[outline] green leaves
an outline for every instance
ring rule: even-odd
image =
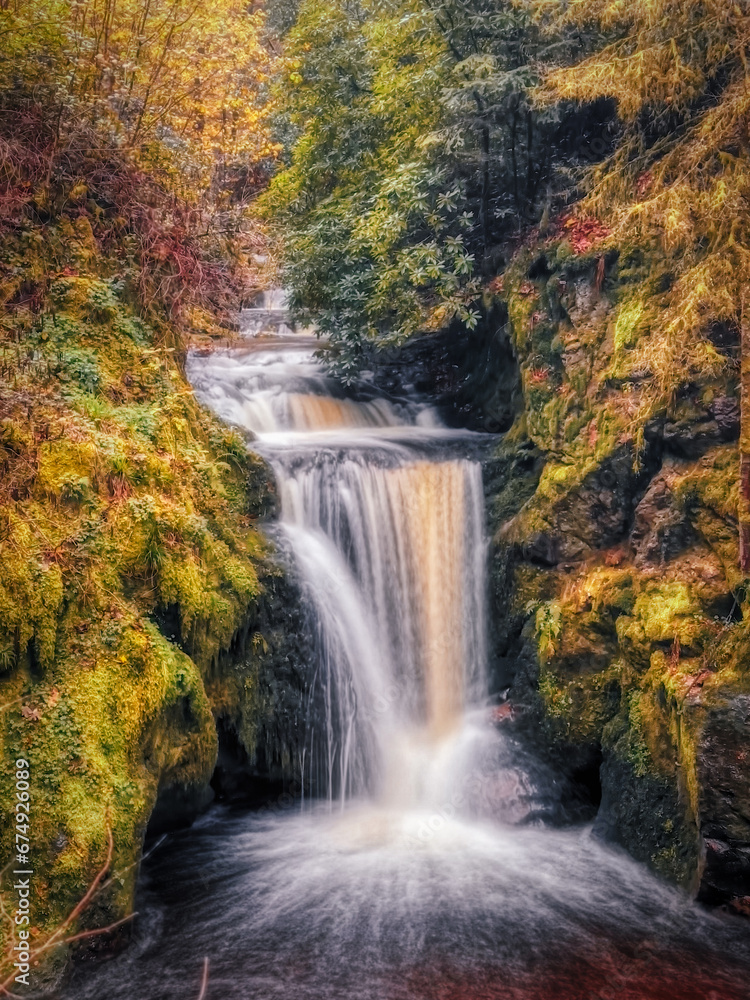
[[[300,319],[314,320],[331,345],[331,361],[346,378],[354,374],[373,348],[399,342],[418,331],[441,327],[458,317],[469,329],[478,323],[479,276],[492,267],[493,249],[514,230],[539,218],[552,159],[546,126],[554,121],[554,111],[533,112],[528,92],[537,80],[529,61],[540,51],[541,37],[525,9],[510,2],[394,0],[364,0],[357,4],[305,0],[287,40],[285,69],[276,83],[276,100],[296,129],[290,164],[274,181],[264,200],[264,210],[279,226],[285,250],[283,278]]]

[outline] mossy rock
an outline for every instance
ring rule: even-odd
[[[508,434],[502,447],[502,476],[493,478],[489,506],[492,518],[493,637],[514,700],[526,713],[526,730],[547,741],[547,751],[563,764],[601,755],[602,804],[595,829],[665,876],[714,903],[735,901],[748,892],[750,832],[746,824],[750,766],[744,747],[748,732],[750,588],[738,565],[737,513],[738,477],[736,374],[730,365],[713,363],[710,344],[691,372],[674,369],[659,323],[669,278],[654,247],[631,248],[618,255],[606,245],[596,252],[604,267],[554,237],[541,247],[522,247],[502,279],[524,392],[523,435]],[[522,468],[528,454],[534,454],[535,487]],[[513,503],[515,474],[520,502]]]
[[[294,732],[272,724],[277,695],[261,693],[283,662],[289,674],[304,668],[304,653],[284,637],[284,618],[273,595],[281,577],[260,523],[275,507],[272,471],[242,440],[197,405],[183,373],[176,331],[155,312],[147,315],[119,275],[124,260],[107,256],[87,220],[51,219],[45,227],[30,221],[27,234],[5,234],[1,242],[18,271],[42,290],[39,315],[7,311],[0,323],[2,418],[0,425],[0,705],[0,739],[6,760],[29,759],[34,807],[31,847],[35,870],[33,912],[35,943],[42,943],[81,900],[106,861],[110,833],[113,853],[102,887],[69,932],[108,925],[129,915],[145,831],[158,798],[183,801],[185,816],[205,802],[218,751],[217,718],[229,718],[251,769],[258,766],[259,744],[276,776],[286,767],[291,778],[297,754]],[[9,771],[0,781],[0,801],[5,816],[0,841],[7,858],[12,849],[14,791]],[[50,976],[65,960],[65,946],[49,950]]]

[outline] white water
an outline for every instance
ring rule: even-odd
[[[318,640],[315,684],[324,706],[325,726],[310,726],[303,752],[303,782],[344,806],[350,798],[407,809],[435,805],[445,792],[439,774],[452,775],[455,754],[466,758],[466,719],[485,699],[485,554],[481,466],[445,451],[442,441],[456,441],[429,407],[374,399],[363,403],[343,398],[315,361],[308,340],[287,338],[274,346],[191,358],[188,372],[200,397],[227,421],[255,435],[257,447],[274,465],[281,502],[281,529],[313,613]]]

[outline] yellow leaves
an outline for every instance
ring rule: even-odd
[[[593,100],[604,95],[616,99],[625,134],[612,156],[589,173],[589,193],[582,209],[606,219],[618,243],[660,248],[669,282],[649,323],[647,333],[632,340],[618,320],[616,348],[633,347],[625,353],[615,350],[618,375],[636,371],[650,375],[650,394],[665,399],[687,379],[710,379],[723,376],[728,362],[705,337],[714,322],[736,322],[743,291],[750,282],[750,184],[748,119],[750,104],[745,51],[750,44],[750,12],[721,0],[585,0],[573,0],[562,20],[581,25],[593,21],[620,37],[577,66],[555,70],[545,81],[543,99]],[[714,87],[720,70],[722,90],[703,103],[709,82]]]
[[[661,104],[683,108],[699,97],[705,84],[704,74],[683,62],[671,39],[651,46],[645,50],[627,51],[632,47],[629,40],[617,44],[578,65],[574,73],[567,68],[561,69],[549,75],[542,93],[554,99],[594,100],[600,97],[608,97],[617,101],[619,115],[626,120],[634,120],[645,107]]]
[[[273,153],[262,86],[271,72],[272,58],[262,39],[264,15],[232,0],[216,0],[206,5],[186,0],[77,0],[28,0],[26,17],[16,16],[10,31],[0,32],[0,53],[7,62],[16,41],[29,40],[18,56],[24,67],[34,62],[28,54],[47,42],[33,34],[30,26],[54,18],[58,52],[54,71],[64,88],[96,105],[97,113],[108,112],[131,146],[139,150],[158,137],[177,159],[187,154],[208,174],[217,161],[237,156],[254,162]],[[0,11],[0,25],[12,16]]]
[[[632,122],[644,107],[664,106],[684,110],[700,97],[710,79],[731,60],[737,61],[750,41],[750,13],[734,10],[722,0],[599,0],[573,0],[564,14],[557,16],[557,23],[583,26],[598,22],[604,31],[615,31],[621,38],[578,65],[573,73],[566,67],[550,75],[545,86],[546,95],[590,101],[601,96],[615,98],[621,116]]]
[[[78,203],[84,200],[88,192],[87,186],[83,180],[74,185],[69,194],[69,199],[74,203]]]

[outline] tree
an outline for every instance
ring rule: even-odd
[[[218,0],[210,6],[173,0],[12,0],[0,8],[0,228],[17,225],[18,214],[44,223],[65,214],[89,221],[101,249],[118,249],[123,280],[133,288],[144,309],[167,307],[172,320],[194,313],[204,325],[213,323],[206,311],[234,315],[251,280],[250,251],[261,257],[265,248],[262,231],[248,227],[245,209],[249,197],[264,185],[277,150],[268,127],[266,76],[273,59],[265,44],[263,15],[235,0]],[[41,277],[37,299],[48,276]]]
[[[0,37],[5,63],[0,82],[8,94],[17,89],[18,80],[37,81],[58,105],[60,128],[64,128],[73,102],[85,107],[91,125],[107,125],[116,131],[120,142],[137,154],[141,164],[166,176],[175,190],[193,199],[197,191],[224,189],[234,167],[261,163],[277,153],[266,124],[268,114],[263,90],[271,59],[263,39],[264,16],[260,11],[235,0],[215,0],[211,5],[179,0],[15,0],[0,9]]]
[[[276,105],[287,107],[294,137],[288,168],[275,178],[264,207],[280,223],[286,256],[283,278],[292,292],[292,304],[302,318],[313,317],[332,343],[338,370],[349,377],[366,361],[371,346],[397,343],[417,331],[445,326],[456,316],[468,327],[475,325],[481,274],[495,273],[500,248],[509,235],[539,220],[548,199],[561,136],[558,108],[534,109],[530,94],[551,39],[529,16],[528,5],[506,0],[364,0],[360,2],[305,0],[287,37],[284,71],[276,87]]]

